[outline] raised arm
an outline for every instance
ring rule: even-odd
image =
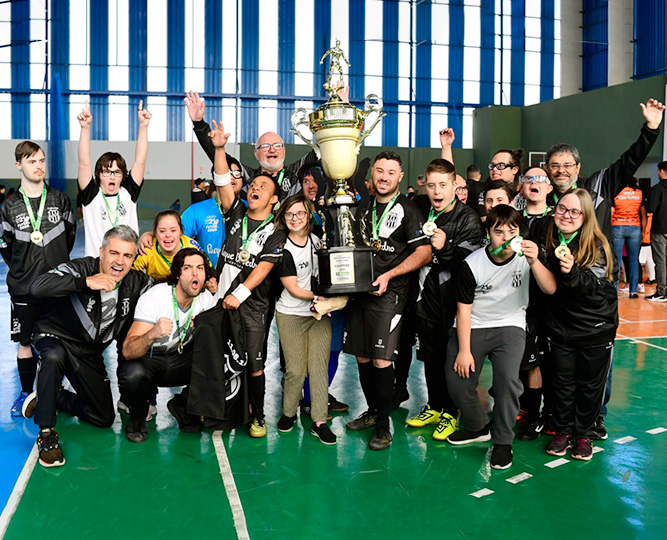
[[[229,170],[226,158],[225,146],[230,136],[230,133],[225,133],[222,123],[218,124],[215,120],[212,120],[213,128],[209,134],[210,140],[215,148],[214,171],[214,182],[216,186],[219,201],[225,214],[231,209],[234,203],[236,196],[232,187],[230,177]]]
[[[199,96],[198,92],[188,91],[184,100],[188,113],[193,124],[193,129],[202,148],[212,162],[214,161],[215,152],[215,148],[212,144],[208,135],[210,131],[210,126],[204,121],[205,105],[205,100]]]
[[[452,145],[455,139],[455,134],[453,128],[445,128],[439,132],[440,136],[441,150],[441,158],[446,160],[453,164],[454,164],[452,149]]]
[[[141,185],[143,183],[147,157],[148,151],[148,126],[152,116],[150,112],[143,108],[143,101],[140,101],[138,109],[138,120],[139,124],[138,135],[135,150],[135,159],[131,171],[132,178],[137,185]]]
[[[81,129],[80,137],[78,147],[78,185],[80,190],[84,190],[92,180],[92,174],[93,174],[90,156],[90,135],[92,120],[92,116],[90,112],[89,102],[86,100],[84,108],[77,116]]]

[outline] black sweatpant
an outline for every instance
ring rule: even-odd
[[[41,428],[54,427],[56,423],[56,410],[67,412],[97,427],[109,427],[113,423],[115,416],[109,379],[101,354],[93,354],[84,348],[52,336],[38,336],[33,345],[38,354],[39,362],[37,381],[37,402],[34,419],[35,423]],[[61,390],[63,377],[67,377],[77,394]]]
[[[432,409],[439,411],[443,410],[454,417],[458,415],[458,408],[449,394],[445,372],[448,338],[448,329],[442,324],[434,323],[423,318],[416,317],[416,326],[419,343],[417,354],[417,358],[424,362],[424,375],[427,388],[428,403]]]
[[[557,433],[571,434],[583,437],[592,427],[600,414],[608,374],[613,354],[614,344],[613,340],[594,346],[579,345],[575,347],[555,342],[549,339],[552,359],[553,413]]]

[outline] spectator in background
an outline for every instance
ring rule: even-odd
[[[414,198],[415,194],[415,190],[413,186],[408,186],[407,191],[406,197],[409,199],[410,199]]]
[[[6,195],[5,200],[6,200],[13,196],[15,192],[15,190],[13,187],[9,189]]]
[[[0,186],[0,205],[4,202],[6,195],[6,189],[4,185],[2,186]]]
[[[476,164],[472,164],[467,167],[466,173],[466,180],[468,181],[481,182],[481,177],[482,177],[480,168]]]
[[[181,208],[181,204],[180,199],[176,199],[172,204],[170,207],[170,209],[180,213]]]
[[[626,277],[627,287],[619,290],[619,292],[629,292],[631,299],[638,298],[638,280],[639,252],[644,229],[646,224],[646,210],[643,204],[643,195],[638,186],[637,178],[633,177],[627,181],[626,185],[614,199],[614,206],[611,219],[613,244],[619,264],[622,258],[624,244],[628,254],[628,268],[626,268]]]
[[[469,188],[466,182],[461,175],[456,174],[454,185],[455,189],[455,194],[461,203],[466,204],[468,198]]]
[[[655,284],[656,280],[655,263],[654,264],[651,248],[651,243],[650,239],[653,213],[647,213],[647,219],[639,255],[640,270],[644,267],[645,274],[647,278],[645,282],[647,284]],[[638,283],[638,292],[642,293],[645,292],[644,283]]]
[[[209,183],[203,178],[199,178],[195,180],[195,186],[191,193],[191,204],[195,204],[199,202],[207,200],[209,197],[208,190],[207,190]]]
[[[667,302],[667,197],[667,161],[663,161],[658,164],[658,173],[659,183],[652,188],[646,211],[653,214],[651,229],[651,248],[654,262],[655,262],[657,286],[656,291],[653,295],[646,297],[647,300],[658,302]]]
[[[425,175],[421,174],[417,176],[416,180],[417,186],[416,190],[415,190],[417,195],[426,195],[425,184]]]

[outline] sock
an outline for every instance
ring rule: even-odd
[[[377,414],[377,424],[387,426],[389,422],[389,414],[391,406],[391,399],[393,394],[393,390],[395,371],[393,365],[386,368],[381,368],[373,367],[373,373]]]
[[[321,426],[321,425],[326,423],[327,422],[320,421],[319,422],[315,422],[315,424],[317,427]]]
[[[519,378],[523,386],[524,390],[521,395],[519,399],[520,410],[527,411],[528,409],[528,399],[527,394],[529,389],[528,382],[528,376],[529,370],[521,370],[519,374]]]
[[[446,383],[444,366],[438,362],[430,360],[424,361],[424,375],[426,383],[428,396],[428,403],[432,409],[439,411],[444,410],[444,394],[448,396]]]
[[[395,390],[407,390],[407,382],[412,361],[412,345],[399,344],[399,352],[397,361],[395,363]]]
[[[537,419],[540,415],[540,409],[542,394],[542,388],[527,388],[524,392],[526,409],[528,418],[530,420]]]
[[[302,401],[305,403],[310,403],[311,399],[310,393],[309,376],[306,376],[306,378],[304,382],[303,393],[303,397]]]
[[[265,374],[263,373],[259,376],[255,377],[251,376],[249,379],[249,387],[250,399],[252,406],[252,413],[254,417],[260,420],[264,418],[264,414],[263,409],[264,405],[265,385]]]
[[[23,392],[31,393],[33,391],[33,387],[37,371],[37,361],[33,356],[28,358],[17,358],[17,362],[20,384]]]
[[[358,363],[360,384],[368,405],[368,409],[372,412],[376,411],[373,381],[373,365],[371,361],[366,363]]]

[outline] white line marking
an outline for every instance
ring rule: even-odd
[[[628,339],[633,341],[635,343],[641,343],[654,348],[667,352],[667,348],[652,344],[640,338],[633,338],[626,336],[621,335],[619,334],[620,337],[624,339]]]
[[[633,321],[621,319],[618,320],[625,324],[632,324],[653,323],[666,323],[667,319],[649,320],[641,320]]]
[[[531,473],[524,472],[517,475],[506,480],[508,482],[513,483],[511,484],[516,484],[532,477]]]
[[[667,428],[662,427],[658,427],[646,431],[646,433],[648,433],[654,435],[666,432],[667,430]]]
[[[469,494],[470,495],[477,498],[480,498],[494,493],[494,491],[487,488],[484,488]]]
[[[627,437],[620,438],[615,440],[614,442],[618,444],[624,444],[637,440],[635,437],[629,436],[625,436]]]
[[[32,449],[17,480],[5,507],[0,517],[0,538],[4,537],[10,522],[18,506],[38,459],[38,451],[36,443]]]
[[[593,454],[594,454],[605,451],[604,450],[604,448],[599,446],[594,446],[593,449]]]
[[[214,431],[212,438],[221,474],[232,513],[237,534],[238,540],[251,540],[248,531],[244,512],[234,479],[230,464],[224,445],[222,438],[222,431]]]
[[[564,458],[560,458],[555,460],[554,460],[545,464],[545,466],[551,468],[555,468],[568,463],[570,461]]]

